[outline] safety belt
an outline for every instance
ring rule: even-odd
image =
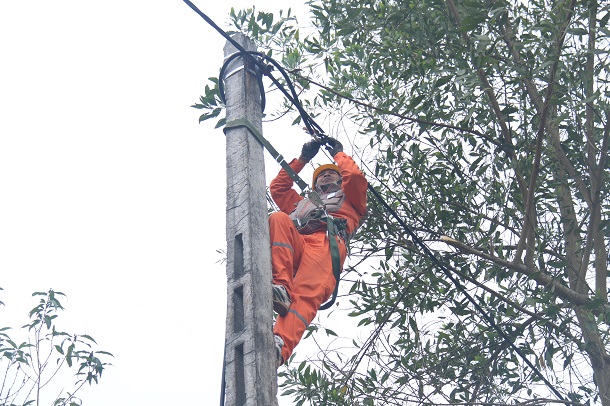
[[[302,191],[306,191],[308,187],[307,183],[295,172],[285,160],[283,156],[270,144],[251,122],[246,119],[241,118],[230,121],[226,123],[223,130],[226,134],[226,129],[238,128],[242,127],[246,128],[282,167],[299,187]],[[320,310],[325,310],[332,306],[336,299],[340,278],[340,262],[339,251],[336,236],[335,223],[332,216],[326,214],[327,229],[329,236],[330,251],[331,255],[333,274],[336,281],[335,289],[331,299],[320,307]],[[324,205],[318,193],[314,190],[308,191],[308,198],[317,206],[324,209]]]

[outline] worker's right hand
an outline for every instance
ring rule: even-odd
[[[321,144],[319,141],[315,140],[310,140],[303,145],[301,152],[300,159],[305,162],[309,162],[319,151]]]
[[[326,149],[327,149],[333,158],[339,152],[343,152],[343,148],[342,144],[338,140],[331,137],[326,137],[325,141],[327,145]]]

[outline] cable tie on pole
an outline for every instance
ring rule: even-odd
[[[226,63],[226,62],[231,60],[237,57],[243,57],[244,55],[244,53],[238,50],[238,51],[235,52],[226,56],[225,56],[223,61]]]
[[[225,74],[223,78],[224,79],[226,79],[234,75],[243,70],[244,70],[245,67],[243,65],[239,67],[230,72]]]

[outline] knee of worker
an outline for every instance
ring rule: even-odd
[[[323,273],[321,268],[315,274],[303,272],[299,269],[297,276],[293,285],[293,307],[300,307],[299,311],[303,310],[304,314],[313,312],[312,319],[320,305],[330,297],[335,288],[336,282],[335,278],[332,272]]]
[[[290,219],[289,215],[280,211],[272,213],[269,217],[269,225],[271,233],[272,231],[278,228],[289,227],[293,226],[292,220]]]

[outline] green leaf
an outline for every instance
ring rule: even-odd
[[[73,353],[75,347],[74,344],[72,344],[68,347],[67,352],[65,358],[69,367],[73,366],[72,365],[72,361]]]
[[[468,15],[463,18],[459,30],[465,32],[471,31],[477,29],[479,25],[485,21],[487,17],[484,13],[474,13],[469,15]]]
[[[332,335],[333,336],[337,336],[338,338],[338,336],[334,331],[327,328],[325,330],[326,334],[330,336]]]
[[[82,337],[97,344],[97,343],[91,336],[84,334],[79,336]]]
[[[394,246],[387,246],[385,249],[385,256],[386,260],[388,260],[393,256],[395,248]]]
[[[409,317],[409,323],[412,330],[416,333],[418,332],[418,329],[416,321],[411,317]]]

